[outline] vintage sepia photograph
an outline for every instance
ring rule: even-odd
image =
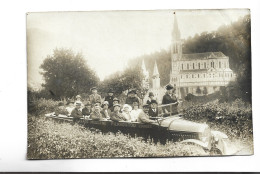
[[[26,30],[27,38],[27,84],[28,122],[27,159],[61,159],[94,158],[171,157],[186,156],[211,156],[254,155],[253,141],[251,69],[251,18],[249,9],[172,10],[120,11],[60,12],[30,12],[26,13],[27,23]]]

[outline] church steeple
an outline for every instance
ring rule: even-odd
[[[173,16],[174,14],[174,20],[172,33],[172,37],[171,54],[172,60],[174,61],[178,59],[181,59],[182,54],[182,50],[181,35],[178,24],[176,13],[174,11]]]
[[[152,81],[153,87],[152,85],[153,89],[159,89],[160,87],[160,77],[156,61],[155,62],[153,72]]]

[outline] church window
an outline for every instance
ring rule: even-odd
[[[189,71],[189,64],[187,64],[187,68]]]
[[[198,63],[198,67],[200,70],[200,63]]]
[[[200,77],[199,73],[198,75],[198,79]]]
[[[193,62],[193,69],[195,69],[195,64]]]
[[[212,62],[213,68],[215,68],[214,62]]]
[[[204,79],[206,77],[205,73],[204,75]]]
[[[226,61],[224,64],[224,68],[226,68]]]
[[[232,74],[231,72],[231,76],[232,78]]]
[[[194,78],[194,75],[192,73],[192,78]]]
[[[186,75],[186,78],[188,78],[188,75]]]
[[[219,68],[221,68],[221,62],[219,62]]]
[[[206,70],[206,62],[204,62],[204,67]]]
[[[182,71],[183,69],[183,63],[182,65]]]

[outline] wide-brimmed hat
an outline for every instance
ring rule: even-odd
[[[165,88],[167,89],[165,90],[170,90],[175,88],[170,84],[169,84],[168,85],[167,84]]]
[[[113,102],[115,101],[119,101],[117,102],[121,101],[119,99],[115,97],[113,100]]]
[[[126,109],[124,108],[129,108],[129,111],[133,110],[132,109],[132,107],[130,105],[126,104],[124,104],[122,110],[123,111]]]
[[[148,104],[144,104],[143,107],[144,108],[148,108],[150,106]]]
[[[79,105],[83,104],[81,102],[77,102],[75,103],[77,107],[77,105]]]
[[[159,103],[155,100],[151,100],[151,104],[154,104],[152,103],[157,104]]]
[[[81,98],[81,96],[79,95],[77,95],[76,98]]]
[[[119,106],[120,107],[122,106],[119,104],[114,104],[113,107]]]
[[[95,90],[97,90],[97,87],[92,87],[90,90],[90,91]]]
[[[152,96],[154,96],[153,92],[149,92],[149,97]]]

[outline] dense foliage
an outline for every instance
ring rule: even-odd
[[[211,102],[204,104],[197,104],[191,103],[183,110],[184,118],[192,121],[201,122],[205,122],[210,125],[210,127],[216,130],[224,131],[230,138],[238,138],[246,141],[248,140],[252,140],[253,133],[252,116],[252,106],[240,100],[237,100],[232,103],[220,103],[217,101]]]
[[[99,80],[94,71],[90,69],[85,60],[82,54],[78,53],[79,54],[74,54],[72,50],[66,49],[55,49],[53,55],[48,55],[40,67],[43,71],[42,74],[44,78],[45,82],[43,85],[45,91],[48,91],[51,95],[53,99],[61,99],[67,97],[71,97],[76,95],[80,93],[89,92],[90,88],[98,84]]]
[[[76,158],[102,158],[125,157],[159,157],[182,156],[203,156],[208,155],[202,148],[195,145],[190,145],[186,144],[169,142],[165,145],[159,144],[155,144],[150,141],[145,142],[140,138],[133,138],[120,134],[122,133],[112,134],[103,134],[97,131],[92,132],[86,128],[76,125],[73,126],[68,123],[57,123],[40,117],[36,117],[29,115],[28,136],[28,159],[53,159]]]
[[[229,25],[221,26],[218,30],[211,32],[204,32],[196,35],[187,39],[183,43],[183,54],[190,53],[215,52],[221,51],[229,58],[230,63],[230,67],[237,75],[237,82],[233,83],[229,86],[233,91],[232,95],[236,95],[240,97],[244,100],[251,102],[251,25],[250,16],[248,15]],[[140,65],[142,60],[144,59],[146,65],[150,75],[152,75],[154,62],[156,59],[161,79],[161,85],[166,85],[169,81],[169,76],[171,69],[171,58],[169,50],[162,50],[152,54],[146,55],[141,56],[134,59],[130,60],[129,64],[132,66]]]
[[[42,115],[47,113],[54,112],[55,110],[58,106],[58,102],[50,99],[46,100],[48,99],[40,98],[42,99],[30,100],[28,102],[28,113],[32,114],[36,116]]]
[[[109,89],[112,89],[114,91],[115,95],[118,95],[122,93],[122,91],[130,89],[135,89],[141,91],[143,90],[142,85],[143,74],[142,73],[140,65],[135,67],[130,67],[126,69],[122,72],[117,72],[111,75],[99,84],[99,90],[103,93],[107,93]]]

